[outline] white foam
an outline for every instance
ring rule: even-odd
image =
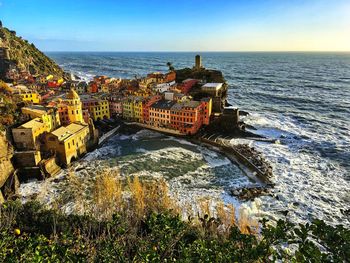
[[[308,148],[315,141],[323,141],[328,138],[323,134],[313,133],[306,128],[301,126],[297,126],[293,121],[285,117],[279,119],[277,116],[268,116],[255,115],[250,119],[252,126],[259,127],[265,124],[267,127],[260,128],[256,132],[263,135],[268,135],[278,139],[282,134],[281,144],[272,144],[260,142],[254,142],[253,146],[263,153],[272,164],[273,168],[273,172],[276,178],[276,185],[274,191],[278,197],[278,199],[266,196],[262,197],[264,203],[263,207],[266,213],[273,217],[283,217],[279,211],[289,211],[287,217],[295,222],[309,220],[314,217],[321,218],[333,224],[337,224],[341,222],[346,225],[350,225],[349,220],[341,213],[341,209],[346,210],[350,208],[346,194],[350,187],[350,183],[344,179],[346,176],[347,171],[336,163],[321,156],[317,151],[313,151]],[[336,137],[331,139],[336,141]]]

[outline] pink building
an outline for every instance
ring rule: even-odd
[[[123,112],[122,101],[123,101],[123,97],[115,95],[112,95],[108,97],[110,113],[113,116],[121,116]]]
[[[188,93],[194,85],[198,83],[198,80],[194,79],[187,79],[183,81],[181,85],[181,92],[185,94],[189,94]]]

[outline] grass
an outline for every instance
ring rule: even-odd
[[[101,171],[90,185],[86,178],[74,175],[74,172],[69,172],[66,178],[63,192],[57,200],[57,208],[63,207],[74,204],[74,211],[80,214],[88,214],[100,220],[110,220],[113,214],[117,213],[130,220],[133,224],[137,224],[151,213],[161,213],[165,211],[174,215],[180,215],[194,226],[198,227],[202,227],[204,218],[220,218],[220,232],[225,232],[227,235],[230,227],[235,226],[239,228],[242,233],[253,233],[257,232],[258,220],[250,215],[246,213],[242,216],[236,217],[236,208],[231,204],[225,204],[221,202],[216,203],[205,198],[201,198],[192,202],[178,204],[176,196],[170,194],[167,182],[163,179],[149,179],[133,176],[121,177],[118,171],[105,169]]]
[[[64,194],[66,198],[61,197],[49,209],[34,201],[23,204],[19,202],[9,202],[0,206],[0,262],[172,262],[271,262],[275,261],[286,262],[345,262],[350,256],[350,231],[341,226],[332,227],[319,220],[307,225],[295,225],[281,220],[274,226],[264,221],[258,222],[247,213],[241,213],[237,219],[235,206],[219,202],[215,204],[205,199],[196,200],[192,203],[180,206],[170,194],[165,180],[142,180],[138,177],[120,178],[118,171],[104,170],[93,180],[93,184],[88,187],[85,183],[86,178],[80,177],[71,172],[67,177],[65,183],[66,190]],[[79,207],[83,208],[83,214],[64,214],[64,202],[80,202]],[[185,221],[180,213],[186,213],[189,217]],[[291,245],[295,247],[294,252],[285,248]]]

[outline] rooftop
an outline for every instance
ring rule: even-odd
[[[221,88],[223,85],[223,83],[207,83],[203,85],[202,88],[206,89],[210,89],[217,90],[221,89]]]
[[[176,102],[167,100],[160,100],[151,105],[152,108],[165,109],[171,109],[174,104],[176,104]]]
[[[36,113],[40,114],[44,114],[48,112],[53,108],[49,107],[48,107],[40,105],[30,105],[22,108],[22,112],[25,113],[25,111],[35,112]]]
[[[63,141],[65,140],[74,134],[78,132],[87,126],[88,125],[76,124],[78,123],[73,123],[65,127],[61,127],[52,132],[51,134],[55,135],[58,139],[59,141]]]
[[[40,128],[45,125],[41,120],[40,118],[36,118],[34,119],[33,119],[21,125],[19,128],[33,129]]]
[[[180,110],[184,108],[197,108],[201,103],[197,101],[189,101],[185,102],[181,102],[177,103],[174,105],[173,105],[171,109],[174,110]]]

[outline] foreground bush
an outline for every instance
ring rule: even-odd
[[[0,261],[5,262],[171,262],[175,261],[184,262],[273,262],[279,259],[285,262],[346,262],[350,257],[350,231],[340,226],[336,227],[329,226],[319,220],[311,224],[295,225],[280,220],[276,226],[269,226],[265,221],[261,223],[261,231],[259,235],[243,234],[238,227],[232,226],[229,230],[229,234],[220,234],[220,219],[216,219],[205,216],[198,220],[201,224],[194,224],[191,220],[184,222],[170,211],[156,212],[151,212],[136,221],[125,220],[124,216],[113,214],[111,218],[99,220],[94,217],[86,215],[66,215],[55,209],[48,210],[37,202],[29,202],[23,205],[18,202],[9,202],[2,205],[0,212]],[[287,249],[288,246],[295,249]]]

